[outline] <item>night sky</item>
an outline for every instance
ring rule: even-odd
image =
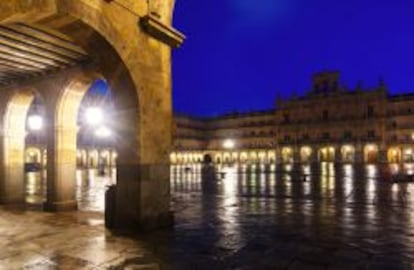
[[[376,86],[380,76],[384,78],[392,94],[414,91],[414,0],[227,0],[177,0],[174,26],[188,36],[183,47],[173,52],[173,85],[174,108],[176,112],[202,116],[210,116],[233,111],[245,111],[271,108],[278,92],[284,97],[288,97],[295,91],[300,94],[309,89],[311,74],[323,70],[338,70],[342,72],[342,82],[349,87],[355,87],[360,78],[366,87]]]

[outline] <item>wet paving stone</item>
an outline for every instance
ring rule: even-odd
[[[106,230],[103,225],[102,203],[102,186],[81,185],[82,191],[78,193],[82,202],[80,212],[55,214],[0,207],[0,269],[149,269],[170,270],[270,269],[345,269],[349,270],[390,269],[414,269],[414,183],[389,185],[372,176],[376,166],[353,168],[353,176],[345,176],[346,167],[336,166],[315,168],[306,182],[300,181],[302,166],[298,166],[295,173],[239,174],[226,167],[218,168],[227,171],[226,178],[209,183],[207,189],[203,188],[203,178],[196,167],[191,174],[177,169],[171,176],[171,206],[175,213],[175,228],[142,235],[120,236]],[[87,188],[98,188],[94,192]]]

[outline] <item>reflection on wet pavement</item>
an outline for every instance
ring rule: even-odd
[[[76,172],[76,191],[76,195],[79,210],[84,211],[91,211],[104,212],[104,196],[106,188],[108,186],[116,183],[116,168],[106,168],[103,174],[99,174],[97,169],[78,169]],[[47,183],[46,176],[46,170],[33,172],[26,172],[26,201],[29,205],[41,207],[41,206],[46,200]]]
[[[378,165],[338,165],[325,163],[310,165],[285,165],[276,167],[274,172],[260,173],[247,167],[216,167],[214,171],[202,174],[201,165],[171,167],[171,181],[172,205],[176,221],[174,229],[139,236],[129,240],[111,236],[104,230],[102,213],[105,185],[112,181],[114,177],[98,177],[95,172],[77,171],[77,195],[80,207],[84,212],[57,215],[38,213],[25,213],[25,218],[39,235],[25,237],[23,225],[14,226],[22,217],[9,212],[0,217],[0,239],[7,242],[6,255],[18,248],[25,250],[13,260],[6,256],[10,261],[23,260],[32,253],[26,249],[35,243],[35,256],[41,254],[54,265],[77,265],[74,269],[106,269],[112,257],[125,262],[125,250],[134,250],[134,259],[144,254],[148,269],[414,269],[414,183],[391,183],[380,179]],[[31,179],[28,175],[28,202],[37,202],[43,198],[45,188],[40,176]],[[414,165],[406,165],[402,168],[392,167],[412,174]],[[67,243],[62,237],[62,233],[73,239]],[[0,254],[0,265],[16,265],[4,263]],[[54,235],[43,237],[46,231]],[[48,239],[54,239],[49,247]],[[36,250],[46,248],[44,252]]]
[[[171,187],[176,220],[175,230],[163,252],[163,258],[176,269],[203,269],[207,265],[213,269],[414,269],[414,184],[410,183],[393,184],[380,179],[378,165],[335,165],[331,163],[323,163],[310,166],[298,165],[286,165],[278,167],[275,173],[240,172],[239,166],[215,168],[225,174],[218,174],[218,180],[202,178],[200,166],[193,166],[190,170],[177,166],[171,168]],[[403,168],[409,173],[413,165],[408,165]],[[166,236],[159,233],[159,240]]]

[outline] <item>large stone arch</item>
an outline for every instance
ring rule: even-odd
[[[122,121],[116,129],[119,134],[129,139],[127,144],[121,144],[117,147],[118,157],[118,178],[120,179],[116,194],[116,227],[125,226],[158,227],[170,220],[169,205],[169,182],[168,157],[171,147],[172,104],[171,99],[171,46],[176,46],[182,37],[170,27],[173,12],[174,0],[160,1],[125,1],[122,6],[116,1],[90,0],[42,0],[24,1],[13,0],[0,3],[0,23],[29,23],[48,31],[52,29],[70,37],[79,45],[86,50],[93,60],[89,68],[102,74],[112,89],[122,89],[122,91],[114,91],[114,100]],[[57,140],[48,145],[48,164],[54,161],[54,167],[58,166],[52,151],[61,135],[56,135],[59,131],[51,130]],[[73,162],[76,166],[76,153],[71,146],[67,165],[71,168]],[[60,109],[53,106],[53,102],[48,102],[49,114],[55,118]],[[57,178],[64,177],[52,169],[47,178],[53,175]],[[138,26],[146,21],[145,27]],[[52,119],[53,124],[59,122]],[[157,14],[154,18],[150,13]],[[150,2],[151,6],[146,5]]]

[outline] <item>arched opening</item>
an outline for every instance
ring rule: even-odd
[[[142,10],[146,5],[133,5],[134,12],[127,11],[118,5],[104,4],[96,8],[87,1],[30,1],[23,5],[18,1],[9,2],[1,18],[2,22],[12,22],[19,21],[19,26],[34,34],[28,38],[53,37],[46,46],[57,41],[65,43],[63,47],[73,49],[69,54],[78,52],[92,61],[86,62],[84,57],[63,65],[56,65],[56,62],[66,62],[53,50],[49,50],[53,59],[45,69],[39,64],[40,72],[36,69],[26,73],[29,69],[17,68],[17,73],[21,73],[32,82],[41,80],[43,75],[53,73],[54,84],[43,83],[44,89],[39,89],[42,95],[47,94],[46,106],[48,115],[47,141],[47,210],[71,210],[75,208],[73,182],[76,169],[76,118],[67,115],[75,115],[83,93],[74,89],[81,85],[83,89],[86,83],[80,79],[66,77],[54,78],[65,73],[87,72],[92,69],[104,77],[114,91],[114,103],[119,121],[114,127],[114,132],[124,140],[117,142],[117,174],[122,181],[117,186],[115,192],[116,209],[115,226],[129,227],[134,226],[154,227],[171,222],[169,210],[168,151],[171,141],[170,135],[172,112],[171,107],[170,48],[155,38],[148,38],[148,34],[136,25]],[[173,0],[156,5],[165,23],[171,19]],[[24,154],[22,149],[19,163],[23,164]],[[24,53],[29,53],[35,49],[27,49]],[[10,144],[11,139],[5,139],[6,143]],[[119,20],[120,15],[124,20]],[[28,25],[27,22],[36,24]]]
[[[396,147],[392,147],[388,149],[387,155],[387,159],[389,163],[400,163],[402,159],[401,158],[401,152],[400,148]]]
[[[341,161],[345,163],[353,163],[355,160],[355,147],[351,145],[343,145],[341,149]]]
[[[227,165],[231,163],[231,154],[229,152],[225,152],[224,154],[223,152],[223,160],[224,164],[228,164]]]
[[[256,164],[258,161],[258,156],[256,152],[254,151],[253,151],[249,153],[249,162],[252,164]]]
[[[47,113],[45,109],[45,100],[37,93],[35,93],[34,98],[29,109],[26,121],[26,133],[25,144],[26,148],[25,171],[26,202],[31,205],[42,206],[46,199],[46,183],[47,179],[46,175],[47,157],[46,143],[47,137],[46,127]]]
[[[259,162],[262,164],[268,163],[266,152],[259,152],[258,155]]]
[[[378,146],[374,144],[369,144],[364,147],[364,162],[367,163],[374,163],[378,162]]]
[[[34,147],[27,147],[25,151],[25,167],[28,163],[28,165],[40,166],[42,161],[42,150],[38,148]]]
[[[414,161],[414,153],[413,149],[414,148],[408,147],[404,149],[403,154],[403,161],[407,163],[413,163]]]
[[[173,152],[173,153],[170,154],[170,162],[172,165],[176,165],[177,163],[177,154]]]
[[[283,149],[282,147],[282,153],[281,151],[282,158],[282,162],[285,163],[293,163],[293,152],[292,148],[288,147],[284,147]]]
[[[268,160],[270,164],[274,164],[276,161],[276,152],[274,151],[269,151],[268,154]]]
[[[217,164],[221,164],[223,159],[222,154],[220,153],[216,153],[215,155],[214,162]]]
[[[231,162],[233,163],[237,163],[239,159],[239,153],[237,152],[233,152],[231,156]]]
[[[312,162],[312,148],[308,146],[303,146],[305,147],[301,147],[300,152],[300,158],[302,163],[308,163]]]
[[[318,154],[319,156],[319,161],[322,162],[334,162],[335,160],[335,148],[333,147],[325,147],[320,149]]]

